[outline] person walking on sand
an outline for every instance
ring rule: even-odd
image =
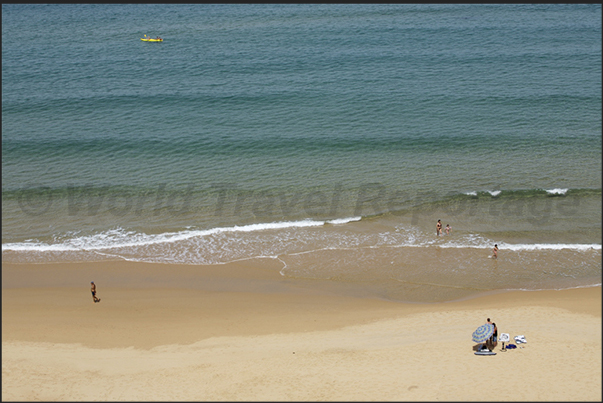
[[[94,304],[95,303],[100,302],[100,298],[97,298],[96,295],[96,287],[93,281],[91,283],[91,291]]]
[[[451,230],[451,228],[449,224],[447,224],[445,228],[446,234],[449,235]]]
[[[438,236],[442,234],[442,226],[441,221],[439,218],[436,225],[436,235]]]
[[[493,249],[493,253],[492,258],[497,258],[498,247],[497,244],[495,244]]]

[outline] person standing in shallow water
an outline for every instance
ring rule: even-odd
[[[498,250],[497,244],[495,244],[493,249],[493,253],[492,258],[497,258],[497,254]]]
[[[441,221],[439,218],[436,225],[436,235],[438,236],[442,234],[442,226]]]

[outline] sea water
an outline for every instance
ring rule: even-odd
[[[351,284],[373,296],[419,302],[446,301],[493,290],[535,290],[593,286],[601,283],[601,5],[521,4],[458,5],[336,4],[89,4],[2,4],[2,261],[22,263],[116,260],[203,265],[251,259],[278,260],[282,277]],[[453,227],[449,234],[436,235],[436,220]],[[143,42],[144,35],[164,38],[164,42]],[[489,258],[494,243],[499,246],[498,259]]]

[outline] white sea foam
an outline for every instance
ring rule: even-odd
[[[218,228],[211,230],[207,230],[213,233],[220,232],[250,232],[268,230],[275,229],[279,229],[301,227],[305,227],[320,226],[325,224],[325,221],[305,220],[300,221],[290,222],[263,223],[257,224],[253,224],[242,226],[226,227]]]
[[[502,242],[498,243],[499,250],[524,251],[551,250],[563,250],[565,249],[581,251],[596,250],[601,250],[601,244],[510,244]],[[483,249],[492,248],[495,242],[478,237],[471,237],[458,241],[439,244],[438,246],[442,248],[458,248],[462,249],[466,248]]]
[[[302,221],[265,223],[228,227],[219,227],[206,230],[187,230],[176,232],[170,232],[158,234],[146,234],[129,231],[119,228],[92,235],[71,237],[61,240],[54,244],[50,244],[34,240],[18,243],[2,244],[2,251],[31,251],[50,252],[89,250],[99,250],[113,248],[121,248],[141,246],[165,243],[172,243],[198,237],[204,237],[224,233],[251,232],[259,232],[269,230],[275,230],[306,227],[315,227],[324,225],[326,221],[308,220],[300,220]],[[355,217],[341,220],[331,220],[336,224],[341,224],[355,220]]]
[[[556,195],[556,194],[561,195],[565,195],[568,190],[567,188],[557,188],[548,190],[545,191],[549,194]]]
[[[504,249],[516,251],[524,251],[547,250],[561,250],[566,249],[582,251],[593,250],[601,250],[601,244],[511,244],[499,243],[499,249]]]
[[[228,227],[221,227],[205,230],[188,229],[183,231],[158,234],[147,234],[121,229],[115,229],[98,234],[83,236],[72,235],[59,239],[55,239],[56,243],[48,243],[32,240],[19,243],[2,244],[2,251],[28,252],[26,251],[43,252],[113,251],[115,253],[126,248],[151,248],[156,251],[155,247],[164,244],[194,245],[196,249],[203,249],[206,253],[223,255],[244,253],[266,248],[266,236],[270,237],[270,242],[274,248],[284,252],[295,244],[304,244],[309,242],[322,244],[326,249],[345,249],[363,247],[425,247],[483,249],[491,249],[494,241],[470,234],[458,239],[444,240],[434,239],[416,231],[397,229],[395,233],[377,234],[368,237],[364,234],[342,233],[335,237],[330,236],[326,233],[292,233],[288,230],[297,228],[320,227],[327,223],[340,225],[360,220],[360,216],[326,221],[310,220],[256,224]],[[509,244],[498,242],[500,250],[521,251],[558,250],[568,249],[580,251],[601,250],[601,244]],[[236,233],[257,233],[251,238],[239,238]],[[270,230],[278,231],[270,236]]]
[[[477,192],[475,191],[469,191],[471,192],[466,192],[463,194],[470,196],[477,196]]]
[[[501,192],[500,190],[495,190],[497,191],[488,191],[488,193],[489,193],[494,197],[498,196]]]
[[[359,221],[361,220],[361,217],[359,215],[358,217],[354,217],[338,219],[329,220],[325,221],[330,224],[336,224],[334,225],[341,224],[345,224],[350,222]]]

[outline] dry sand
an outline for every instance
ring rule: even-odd
[[[134,401],[145,400],[342,401],[389,400],[402,401],[465,400],[498,401],[601,401],[601,287],[559,291],[511,292],[488,295],[462,301],[432,304],[411,304],[351,296],[344,288],[283,279],[269,262],[243,263],[200,268],[120,262],[48,265],[2,265],[2,400],[41,400]],[[494,349],[496,356],[474,356],[471,334],[488,317],[498,324],[499,333],[523,334],[528,342],[513,350],[501,351],[501,343]],[[89,289],[90,280],[95,280],[101,302],[94,305]]]

